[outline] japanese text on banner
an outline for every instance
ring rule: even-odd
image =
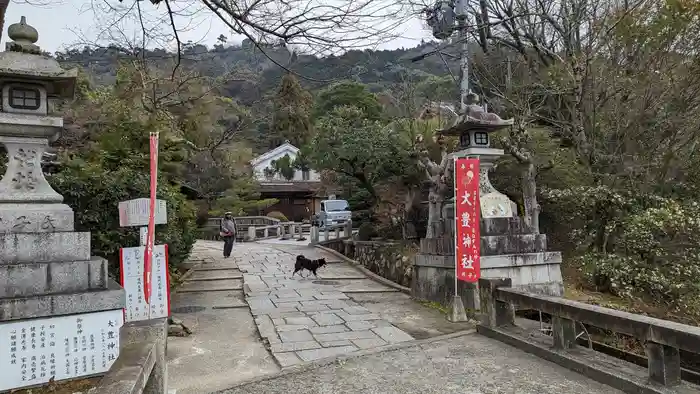
[[[479,159],[467,158],[455,158],[454,162],[455,216],[455,244],[456,274],[458,279],[467,282],[477,282],[480,276],[480,213],[479,190]]]

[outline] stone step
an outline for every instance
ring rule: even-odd
[[[0,233],[0,264],[54,262],[89,261],[91,248],[90,237],[90,232],[56,232],[52,233]]]
[[[19,297],[36,295],[74,292],[103,289],[107,288],[107,260],[94,256],[91,260],[81,261],[22,264],[0,264],[0,297]]]
[[[125,290],[113,280],[108,280],[107,289],[69,293],[65,293],[8,298],[0,298],[0,321],[24,319],[75,314],[117,309],[122,309],[126,306]]]

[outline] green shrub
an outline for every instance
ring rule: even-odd
[[[287,217],[281,212],[277,211],[272,211],[266,215],[267,217],[279,220],[282,222],[287,222],[289,221]]]
[[[375,228],[372,224],[366,222],[361,224],[358,230],[358,239],[361,241],[368,241],[377,236],[377,232]]]
[[[621,220],[619,230],[609,253],[588,253],[577,259],[589,284],[603,291],[627,298],[642,297],[666,304],[676,310],[686,310],[698,307],[700,296],[700,234],[700,208],[697,203],[684,205],[672,200],[665,200],[656,207],[644,209]]]
[[[114,171],[107,171],[98,165],[83,163],[81,166],[67,166],[58,174],[50,176],[49,180],[55,189],[64,196],[64,202],[74,209],[76,221],[76,231],[91,231],[92,254],[108,259],[110,266],[110,274],[115,277],[119,275],[118,252],[121,247],[139,246],[139,228],[119,228],[118,202],[149,196],[149,174],[125,166]],[[197,237],[196,215],[194,206],[179,191],[178,187],[162,182],[158,185],[157,197],[167,202],[168,224],[156,226],[156,244],[168,244],[169,252],[169,263],[172,270],[187,258]]]

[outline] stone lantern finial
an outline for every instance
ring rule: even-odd
[[[6,43],[6,51],[20,52],[36,54],[41,54],[40,47],[35,44],[38,40],[38,31],[33,27],[26,23],[26,17],[22,15],[20,22],[13,24],[8,27],[8,37],[13,41]]]

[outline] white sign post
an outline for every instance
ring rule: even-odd
[[[143,290],[143,284],[145,246],[126,248],[121,248],[120,255],[121,281],[127,296],[124,320],[128,322],[166,317],[170,315],[170,297],[168,273],[167,245],[155,245],[153,253],[153,275],[151,283],[151,293],[150,303],[146,303]]]
[[[107,372],[119,355],[119,332],[123,322],[123,310],[111,310],[99,312],[8,322],[0,324],[0,348],[5,352],[0,359],[0,391],[47,383],[52,379],[56,381]]]
[[[148,198],[141,198],[120,202],[118,206],[120,227],[140,227],[140,247],[121,248],[120,253],[121,283],[125,290],[127,299],[127,304],[123,314],[126,322],[166,317],[170,315],[170,298],[168,274],[167,245],[154,245],[152,266],[153,270],[153,276],[151,282],[151,295],[150,304],[146,303],[143,290],[144,283],[145,247],[147,240],[148,226],[150,210],[150,202]],[[167,224],[167,210],[166,201],[157,199],[154,217],[155,224]]]

